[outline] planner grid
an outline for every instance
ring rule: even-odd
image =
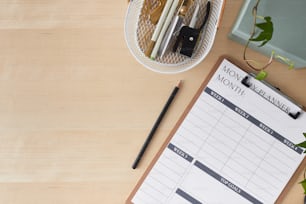
[[[302,149],[291,146],[292,142],[269,126],[218,93],[208,86],[202,92],[165,149],[145,179],[132,200],[134,204],[173,203],[198,203],[209,204],[215,202],[214,197],[211,193],[210,185],[221,190],[220,194],[238,203],[274,203],[280,193],[285,186],[301,160]]]

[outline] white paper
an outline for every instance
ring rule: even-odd
[[[225,59],[221,64],[208,84],[176,132],[168,145],[136,193],[131,202],[138,204],[148,204],[165,203],[182,204],[186,203],[221,204],[233,203],[237,204],[250,203],[274,203],[303,159],[302,149],[298,148],[293,145],[305,140],[302,134],[305,130],[306,116],[304,112],[295,120],[277,106],[259,95],[253,90],[243,85],[240,81],[248,74],[243,71]],[[266,96],[270,94],[275,97],[275,92],[266,86]],[[280,101],[284,100],[282,96],[278,95]],[[296,110],[296,105],[292,109]]]

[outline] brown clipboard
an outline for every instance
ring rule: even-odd
[[[225,59],[229,61],[233,64],[237,66],[241,69],[246,72],[250,71],[237,61],[234,59],[228,56],[221,56],[211,70],[208,75],[202,83],[194,96],[175,125],[157,153],[145,171],[128,197],[126,201],[126,204],[133,204],[132,201],[133,198],[145,179],[157,161],[175,134],[177,130],[180,126],[191,109],[203,91],[222,62]],[[280,204],[289,190],[294,184],[297,185],[297,179],[299,175],[305,167],[306,163],[306,158],[303,159],[303,160],[279,196],[276,201],[275,204]],[[303,107],[304,112],[305,111],[305,107]]]

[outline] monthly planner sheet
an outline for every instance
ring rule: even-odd
[[[127,203],[142,204],[222,204],[275,203],[284,188],[304,158],[303,149],[294,145],[303,141],[304,137],[302,133],[306,131],[306,115],[303,110],[281,94],[265,84],[250,77],[249,87],[241,83],[248,74],[226,59],[223,59],[209,81],[201,88],[186,112],[182,117],[164,145],[159,156],[154,162],[131,195]],[[300,112],[299,116],[295,119],[288,114]]]

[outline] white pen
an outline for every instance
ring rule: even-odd
[[[165,22],[160,33],[156,42],[154,46],[154,48],[151,54],[150,58],[154,60],[155,60],[156,57],[161,44],[167,30],[175,13],[178,6],[180,0],[174,0],[173,4],[172,4],[169,12]]]
[[[164,23],[165,23],[166,18],[173,2],[173,0],[167,0],[167,1],[161,15],[159,20],[154,31],[148,47],[145,52],[145,55],[149,57],[150,56],[156,42],[156,40],[157,40]]]
[[[196,23],[198,19],[199,8],[200,8],[199,4],[197,4],[195,9],[191,20],[189,26],[191,28],[195,28]]]

